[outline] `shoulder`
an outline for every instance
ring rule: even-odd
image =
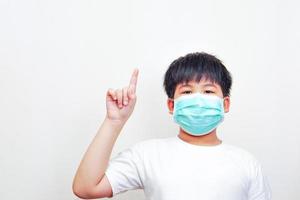
[[[226,144],[226,154],[227,154],[234,159],[239,159],[237,160],[244,161],[248,166],[249,164],[254,165],[259,165],[259,162],[255,155],[251,152],[242,147],[235,145],[230,144]]]
[[[252,179],[257,176],[255,175],[262,171],[262,166],[260,162],[254,154],[247,150],[241,147],[234,145],[226,145],[226,156],[231,160],[229,161],[233,164],[238,166],[245,170],[247,177],[251,179],[248,180],[252,180]]]

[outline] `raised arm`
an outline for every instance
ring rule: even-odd
[[[112,190],[107,178],[106,179],[105,173],[113,147],[120,132],[133,111],[136,101],[136,89],[139,69],[135,69],[132,75],[128,86],[116,90],[108,89],[106,96],[106,106],[107,112],[105,118],[88,148],[83,157],[78,168],[74,178],[72,188],[74,194],[80,198],[89,199],[108,197],[112,197]]]

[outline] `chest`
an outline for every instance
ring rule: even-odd
[[[247,189],[247,178],[245,169],[236,163],[216,155],[208,155],[186,156],[178,158],[175,158],[170,155],[165,159],[159,158],[159,156],[156,157],[156,160],[149,165],[145,187],[145,191],[146,195],[154,197],[157,199],[214,199],[229,199],[233,200],[237,199],[241,200],[246,197]]]

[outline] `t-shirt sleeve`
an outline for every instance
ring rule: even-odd
[[[137,153],[136,145],[132,145],[131,147],[125,149],[109,160],[108,166],[105,173],[110,183],[112,188],[113,196],[120,193],[124,192],[128,190],[141,189],[143,188],[141,173],[143,169],[141,160]]]
[[[267,176],[264,174],[263,169],[259,161],[255,159],[252,166],[251,171],[249,188],[248,193],[248,200],[271,200],[271,190]]]

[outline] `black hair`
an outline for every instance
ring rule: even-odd
[[[174,98],[175,89],[177,85],[181,83],[185,83],[189,81],[194,80],[198,82],[203,78],[212,82],[219,84],[222,90],[223,96],[230,96],[230,92],[232,83],[232,77],[230,73],[223,64],[221,60],[219,60],[216,56],[203,52],[197,52],[193,53],[190,53],[184,56],[182,56],[172,62],[169,66],[164,76],[164,80],[163,85],[166,93],[169,98]]]

